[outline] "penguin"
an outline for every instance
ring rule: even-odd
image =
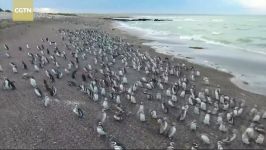
[[[45,96],[44,101],[44,106],[47,107],[50,101],[50,98],[47,96]]]
[[[222,147],[223,142],[222,141],[218,141],[217,144],[217,150],[223,150],[223,145]]]
[[[159,93],[156,93],[156,98],[157,100],[161,100],[162,98],[161,93],[157,92]]]
[[[192,150],[198,150],[198,144],[197,143],[193,143],[191,149]]]
[[[19,51],[22,51],[22,47],[20,46],[18,47]]]
[[[255,122],[259,122],[261,117],[261,113],[259,112],[257,112],[254,116],[252,121]]]
[[[165,133],[168,127],[168,124],[165,117],[162,119],[158,119],[158,124],[159,122],[160,128],[159,133],[161,134]]]
[[[123,147],[125,146],[115,140],[114,139],[111,135],[110,139],[110,144],[112,149],[113,148],[115,150],[124,150],[127,148]]]
[[[227,132],[228,129],[226,127],[224,123],[221,123],[219,126],[219,130],[222,132]]]
[[[116,121],[122,121],[123,119],[122,114],[124,113],[121,111],[116,111],[113,117]]]
[[[51,86],[53,87],[49,90],[49,92],[51,96],[55,96],[57,94],[57,90],[55,86]]]
[[[206,111],[207,110],[206,103],[205,102],[201,102],[200,106],[201,110]]]
[[[99,100],[99,97],[97,93],[94,93],[93,95],[93,99],[95,102]]]
[[[223,113],[219,113],[217,119],[217,124],[219,125],[223,123]]]
[[[137,112],[137,116],[138,115],[142,112],[144,112],[144,107],[143,102],[140,102],[139,108]]]
[[[116,98],[115,102],[117,103],[115,104],[120,104],[121,102],[120,95],[117,95]]]
[[[104,123],[107,117],[107,113],[106,113],[105,109],[103,109],[102,108],[101,115],[100,119],[101,117],[100,122]]]
[[[264,111],[262,115],[262,119],[266,119],[266,111]]]
[[[41,90],[37,87],[35,87],[34,90],[35,94],[39,97],[43,97],[43,94]]]
[[[10,63],[10,64],[12,67],[13,74],[14,73],[18,73],[17,68],[17,67],[14,63]]]
[[[79,108],[77,103],[76,105],[75,103],[75,107],[74,107],[73,111],[79,118],[83,118],[84,117],[84,113],[83,113],[82,109]]]
[[[146,121],[145,116],[144,110],[143,112],[142,110],[139,114],[139,118],[141,122],[145,122]]]
[[[197,123],[196,120],[193,120],[190,125],[190,129],[193,131],[196,131],[197,127]]]
[[[209,112],[207,112],[204,118],[203,123],[206,125],[210,125],[210,116]]]
[[[86,76],[83,72],[82,74],[82,81],[85,82],[86,82]]]
[[[130,101],[132,104],[136,104],[137,103],[135,98],[132,94],[130,97]]]
[[[209,137],[205,134],[201,134],[201,140],[202,140],[204,144],[210,145],[211,143]]]
[[[152,119],[157,119],[158,118],[157,115],[156,111],[154,110],[153,109],[150,113]]]
[[[34,64],[34,68],[35,72],[39,72],[40,69],[39,68],[37,64]]]
[[[45,73],[48,78],[53,82],[55,82],[55,78],[53,76],[48,69],[47,71],[46,69]]]
[[[186,106],[182,106],[181,113],[179,120],[181,121],[185,120],[187,112],[187,111],[189,107],[187,104]]]
[[[30,77],[30,83],[33,88],[36,88],[37,86],[36,79],[35,81],[34,77]]]
[[[76,77],[77,70],[74,70],[72,73],[71,77],[73,78],[71,79],[75,79]]]
[[[169,130],[168,134],[168,138],[171,139],[172,139],[176,132],[176,125],[173,121],[172,125]]]
[[[233,131],[233,133],[232,137],[228,137],[222,140],[223,143],[230,143],[236,139],[237,135],[237,130],[235,129],[233,129],[232,133]]]
[[[262,145],[264,141],[264,135],[263,134],[259,134],[256,140],[255,141],[256,143]]]
[[[249,145],[250,143],[250,139],[254,139],[255,133],[255,131],[252,124],[251,126],[246,129],[242,135],[242,142],[245,144]]]
[[[6,90],[16,90],[16,85],[15,87],[14,81],[11,81],[7,78],[5,78],[3,84],[3,89]]]
[[[166,150],[174,150],[175,149],[174,146],[174,142],[170,142],[168,148],[167,146]]]
[[[194,109],[194,113],[198,115],[200,114],[200,111],[198,106],[195,106]]]
[[[0,72],[3,72],[3,69],[0,63]]]
[[[101,122],[98,122],[98,125],[96,129],[99,136],[106,136],[107,134],[104,130]]]
[[[22,62],[24,71],[25,70],[29,69],[28,68],[25,62],[23,60]]]
[[[4,47],[8,52],[9,48],[7,44],[4,44]]]
[[[161,105],[161,107],[164,113],[167,114],[169,110],[169,109],[165,103],[166,102],[162,102]]]
[[[109,109],[109,106],[107,98],[105,98],[102,104],[102,105],[105,110]]]

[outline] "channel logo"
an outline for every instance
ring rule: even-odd
[[[13,16],[12,14],[13,21],[33,21],[34,17],[33,2],[33,0],[13,0]]]

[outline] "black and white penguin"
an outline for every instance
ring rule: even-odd
[[[118,140],[115,140],[112,136],[110,139],[110,144],[111,148],[113,148],[115,150],[124,150],[127,148],[123,147],[125,146],[120,143],[116,141]]]
[[[7,50],[9,50],[9,48],[7,44],[4,44],[4,48]]]
[[[106,136],[107,134],[104,130],[101,122],[99,122],[97,128],[96,129],[99,136]]]
[[[160,126],[160,128],[159,132],[160,134],[164,134],[167,130],[168,126],[167,119],[165,118],[161,119],[158,119],[158,122]]]
[[[174,146],[174,142],[170,142],[168,148],[167,146],[166,150],[174,150],[175,149]]]
[[[47,96],[45,96],[44,101],[44,106],[47,107],[48,106],[50,102],[50,98]]]
[[[25,62],[23,60],[22,62],[24,71],[25,70],[29,69],[28,68]]]
[[[31,86],[34,88],[38,87],[37,86],[37,83],[34,77],[30,77],[30,80],[29,78]]]
[[[3,89],[6,90],[15,90],[16,88],[15,83],[14,85],[14,81],[11,81],[7,78],[5,78],[3,84]]]
[[[78,104],[76,104],[73,110],[73,111],[79,118],[83,118],[84,114],[81,108],[78,107]]]
[[[172,139],[176,132],[176,125],[173,121],[172,125],[169,130],[168,134],[168,138],[171,139]]]
[[[41,90],[37,87],[35,88],[34,89],[34,93],[39,97],[43,97],[43,94]]]

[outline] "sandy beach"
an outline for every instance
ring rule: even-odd
[[[28,53],[30,52],[34,54],[38,53],[36,46],[43,44],[45,49],[49,48],[52,54],[54,50],[49,44],[41,40],[46,38],[57,43],[58,49],[66,52],[67,61],[58,57],[57,61],[60,65],[62,70],[67,66],[70,60],[75,61],[71,53],[78,49],[72,47],[67,51],[66,44],[70,45],[68,36],[78,32],[77,37],[80,41],[86,41],[81,37],[87,30],[106,35],[116,44],[119,44],[120,40],[123,44],[128,43],[132,49],[132,53],[136,54],[136,48],[141,53],[154,58],[159,56],[163,60],[169,60],[171,65],[184,64],[189,68],[193,67],[200,72],[200,76],[189,85],[196,85],[196,92],[203,91],[207,87],[210,91],[210,95],[214,96],[214,90],[219,86],[222,94],[235,98],[237,102],[245,101],[245,107],[242,115],[234,119],[234,125],[228,125],[230,131],[223,133],[218,130],[218,126],[216,125],[217,115],[213,115],[209,126],[203,124],[202,121],[206,113],[201,111],[200,115],[193,114],[193,106],[190,106],[186,119],[182,122],[177,119],[180,114],[181,108],[187,103],[185,98],[178,97],[178,102],[175,103],[175,107],[169,107],[169,113],[163,113],[160,102],[156,100],[148,100],[143,92],[145,88],[140,88],[135,93],[137,104],[131,104],[126,98],[126,94],[121,94],[121,100],[123,107],[126,112],[123,121],[118,122],[113,119],[115,112],[114,104],[110,101],[111,108],[107,111],[107,119],[103,126],[107,133],[112,136],[127,149],[165,149],[171,140],[165,136],[159,134],[159,127],[158,122],[150,117],[150,110],[156,110],[159,117],[167,117],[169,124],[176,122],[176,133],[172,140],[176,149],[190,149],[193,143],[197,143],[200,149],[204,148],[217,149],[217,141],[224,139],[232,134],[232,129],[237,129],[237,136],[235,140],[229,144],[222,145],[226,149],[264,149],[266,145],[265,139],[262,144],[256,144],[254,138],[249,145],[244,144],[241,138],[243,133],[250,124],[252,119],[249,115],[250,111],[256,103],[258,111],[262,112],[266,111],[266,96],[250,93],[239,88],[230,81],[232,75],[210,68],[190,63],[185,60],[162,54],[156,53],[155,50],[147,46],[143,45],[146,41],[133,36],[124,31],[120,30],[114,26],[112,20],[107,20],[102,18],[114,16],[94,15],[87,16],[72,17],[56,17],[52,19],[38,19],[30,23],[17,24],[6,27],[0,30],[0,63],[3,68],[3,72],[0,72],[1,85],[5,76],[15,83],[16,87],[15,91],[0,90],[0,148],[5,149],[9,148],[14,149],[86,149],[110,149],[110,141],[106,138],[98,136],[96,129],[102,107],[102,96],[98,102],[94,102],[88,95],[81,92],[78,87],[71,87],[67,85],[68,81],[73,81],[79,84],[83,83],[81,76],[84,71],[81,69],[89,63],[97,72],[92,73],[95,78],[100,79],[105,77],[98,71],[103,67],[100,63],[94,65],[94,58],[101,60],[98,54],[87,54],[85,59],[79,56],[81,68],[77,71],[76,79],[72,79],[71,76],[64,73],[63,79],[58,79],[53,84],[58,90],[56,96],[50,97],[51,101],[48,107],[44,107],[42,99],[36,96],[28,80],[22,78],[22,73],[28,73],[34,76],[41,90],[45,93],[45,88],[43,84],[43,79],[47,79],[45,74],[45,70],[56,67],[51,63],[45,66],[39,72],[35,72],[33,67],[30,63]],[[128,88],[143,77],[152,78],[143,71],[137,71],[129,67],[127,69],[127,76],[128,84],[124,86]],[[141,101],[144,103],[146,118],[147,122],[140,122],[136,115]],[[166,89],[170,88],[173,83],[177,82],[177,78],[169,75],[169,84],[165,84],[164,91],[156,88],[149,92],[154,95],[158,92],[165,93]],[[84,118],[80,119],[72,112],[74,104],[79,104],[80,108],[84,111]],[[111,69],[117,72],[124,67],[121,56],[116,58],[116,63],[112,65]],[[197,119],[199,128],[194,132],[189,129],[191,121]],[[201,134],[207,134],[211,141],[210,145],[204,144],[201,140]],[[18,69],[18,73],[13,73],[9,63],[16,62]],[[3,46],[6,42],[9,47],[10,58],[5,57],[5,51]],[[266,119],[260,119],[259,123],[255,123],[266,126]],[[126,56],[130,51],[119,49],[120,53]],[[21,63],[23,60],[28,66],[28,70],[24,70]],[[210,84],[205,85],[203,78],[208,77]],[[184,75],[189,76],[190,71],[184,71]],[[97,52],[97,49],[92,48],[88,50]],[[31,48],[27,49],[25,44],[29,44]],[[20,45],[22,47],[22,51],[17,50]],[[63,35],[60,31],[64,31]],[[64,41],[61,37],[65,37]],[[77,39],[73,38],[73,42]]]

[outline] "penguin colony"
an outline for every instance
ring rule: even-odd
[[[251,109],[245,105],[245,100],[236,98],[223,94],[220,88],[211,86],[208,77],[203,77],[200,72],[192,66],[188,66],[185,64],[174,64],[172,58],[163,58],[156,56],[152,56],[147,53],[141,51],[120,38],[111,36],[104,32],[92,29],[84,29],[72,31],[61,28],[58,32],[60,34],[65,45],[64,49],[58,48],[57,43],[44,36],[39,45],[22,45],[16,49],[25,52],[28,58],[20,62],[10,62],[9,67],[4,69],[0,63],[0,71],[3,76],[6,70],[10,70],[15,74],[21,74],[23,79],[26,80],[32,90],[32,96],[42,100],[43,106],[48,108],[51,104],[53,97],[57,97],[57,87],[53,84],[58,80],[65,79],[65,85],[70,86],[73,90],[82,94],[87,95],[89,102],[95,103],[102,107],[99,113],[99,119],[95,121],[95,129],[100,139],[108,139],[111,149],[120,150],[127,148],[105,129],[108,124],[107,120],[119,122],[123,125],[123,121],[133,116],[140,124],[153,124],[157,126],[157,130],[154,130],[154,134],[158,134],[170,140],[167,149],[176,149],[180,148],[176,136],[184,136],[177,134],[180,127],[195,136],[187,148],[195,150],[210,144],[213,148],[221,150],[239,139],[246,145],[261,145],[264,143],[265,131],[265,124],[261,124],[266,118],[266,110],[261,110],[256,105]],[[9,77],[2,77],[2,92],[17,90],[16,83]],[[80,119],[84,119],[85,112],[90,112],[90,110],[83,111],[82,105],[75,104],[70,111]],[[8,47],[13,43],[3,44],[4,54],[8,60],[11,56],[9,51],[17,51]],[[208,127],[221,133],[216,138],[208,132],[203,132],[202,127]],[[45,78],[39,82],[28,70],[31,68],[35,73],[44,74]],[[244,119],[248,125],[248,128],[240,130],[235,124],[239,121]],[[197,89],[196,81],[204,82],[205,89]],[[124,105],[129,104],[137,110],[131,113]],[[137,79],[134,75],[141,72],[142,77]],[[27,52],[28,49],[36,49],[34,53]],[[151,108],[145,106],[145,104],[153,104]],[[66,63],[60,64],[59,59]],[[48,64],[54,66],[48,68]]]

